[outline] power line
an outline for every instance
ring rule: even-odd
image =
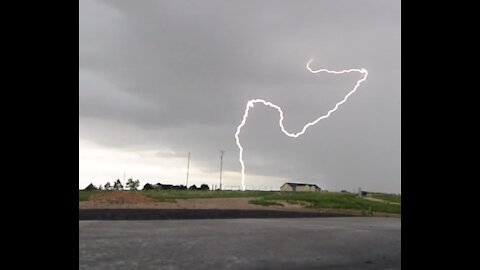
[[[190,154],[190,152],[188,152],[187,167],[187,171],[186,182],[186,186],[188,190],[188,184],[189,170]]]
[[[222,190],[222,177],[223,161],[223,155],[225,151],[223,150],[221,150],[220,153],[221,153],[220,160],[221,161],[220,164],[220,190]]]

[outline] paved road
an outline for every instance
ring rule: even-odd
[[[184,220],[132,221],[79,221],[79,257],[80,269],[256,269],[400,269],[401,220],[397,218],[370,218],[355,217],[351,218],[307,218]]]
[[[352,214],[331,213],[327,212],[307,211],[262,210],[250,209],[167,209],[79,209],[79,220],[140,220],[189,219],[213,219],[252,218],[281,218],[304,217],[333,217],[352,216]]]

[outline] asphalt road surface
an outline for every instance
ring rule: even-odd
[[[258,269],[400,269],[401,253],[401,222],[400,218],[351,217],[345,218],[289,218],[267,219],[227,219],[124,221],[79,221],[79,269]]]

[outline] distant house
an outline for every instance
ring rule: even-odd
[[[373,193],[371,192],[369,192],[361,190],[361,188],[359,188],[358,195],[361,197],[367,196],[369,193]]]
[[[314,184],[300,183],[284,183],[280,188],[281,191],[306,192],[317,192],[321,191],[321,188]]]

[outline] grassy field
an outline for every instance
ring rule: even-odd
[[[401,214],[401,205],[387,203],[391,202],[401,203],[401,197],[397,195],[375,193],[371,196],[388,202],[384,202],[370,201],[359,197],[355,194],[347,193],[325,192],[312,193],[306,192],[283,192],[261,191],[202,191],[180,190],[148,190],[146,191],[135,191],[144,196],[160,201],[166,201],[178,199],[209,198],[252,198],[249,203],[267,206],[280,204],[284,201],[293,204],[300,204],[310,208],[325,208],[348,209],[353,209],[369,211],[369,208],[374,212]],[[96,194],[103,191],[79,191],[79,201],[87,201],[91,195]]]
[[[90,197],[91,196],[95,194],[98,194],[102,192],[103,191],[88,191],[80,190],[79,193],[79,201],[88,201]]]
[[[368,195],[370,196],[370,197],[383,200],[385,201],[397,203],[401,203],[401,196],[399,195],[394,194],[376,193],[372,193]]]
[[[206,198],[251,198],[267,196],[273,192],[267,191],[211,191],[189,190],[149,190],[145,191],[136,191],[143,195],[155,199],[183,199]]]
[[[279,206],[283,206],[282,204],[278,203],[275,201],[268,200],[261,198],[263,199],[254,199],[249,201],[250,204],[253,204],[265,206],[272,206],[274,205]]]
[[[327,192],[313,193],[307,193],[294,192],[290,193],[282,193],[270,194],[263,199],[279,201],[281,199],[290,203],[294,202],[295,203],[306,204],[306,207],[317,208],[327,208],[350,209],[366,210],[367,212],[370,208],[374,212],[379,212],[401,214],[401,206],[396,204],[391,204],[380,202],[369,201],[358,197],[356,194]]]

